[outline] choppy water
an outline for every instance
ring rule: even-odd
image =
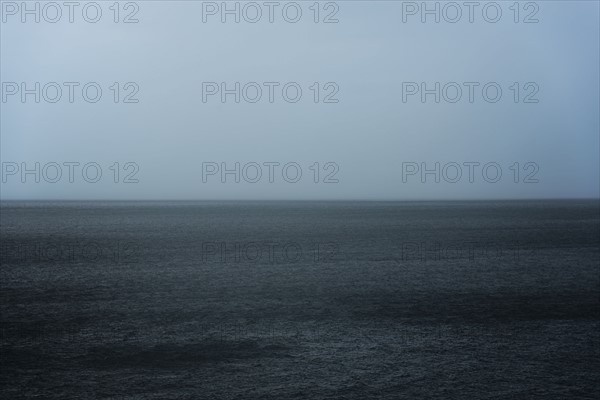
[[[410,398],[456,399],[461,398],[598,398],[600,394],[600,211],[597,201],[504,202],[358,203],[347,202],[63,203],[1,203],[1,306],[1,398],[88,399],[319,398],[323,399]]]

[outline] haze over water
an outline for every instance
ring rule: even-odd
[[[420,399],[599,399],[600,395],[600,2],[596,1],[266,1],[177,1],[159,0],[72,2],[1,0],[0,17],[0,399]]]

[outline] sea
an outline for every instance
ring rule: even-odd
[[[0,204],[0,399],[531,399],[600,399],[600,202],[596,200],[383,202],[317,201],[94,202],[4,201]]]

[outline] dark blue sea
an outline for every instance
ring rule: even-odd
[[[598,200],[551,201],[413,202],[2,202],[0,209],[0,369],[1,399],[521,399],[600,399],[600,209]]]

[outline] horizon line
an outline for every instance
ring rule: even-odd
[[[425,198],[409,199],[387,198],[343,198],[323,199],[319,198],[297,199],[274,199],[270,198],[262,199],[251,199],[247,198],[241,199],[197,199],[199,198],[185,199],[180,198],[174,199],[150,199],[146,198],[126,199],[111,198],[101,199],[91,199],[87,198],[79,199],[60,199],[50,198],[46,199],[40,198],[18,199],[4,199],[0,198],[0,202],[99,202],[255,202],[259,201],[264,202],[364,202],[428,202],[475,201],[535,201],[582,200],[593,200],[600,201],[600,197],[549,197],[545,198],[448,198]]]

